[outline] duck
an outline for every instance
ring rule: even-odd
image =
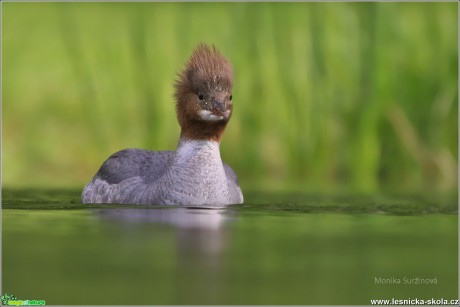
[[[174,85],[175,91],[174,96],[177,119],[181,129],[178,145],[175,151],[157,151],[129,148],[114,153],[104,162],[90,182],[83,189],[81,198],[83,204],[98,204],[103,203],[114,204],[154,205],[209,206],[223,206],[243,203],[244,199],[236,174],[231,167],[222,161],[220,153],[220,146],[223,134],[233,112],[233,69],[229,60],[214,46],[201,43],[194,50],[185,66],[178,74]]]

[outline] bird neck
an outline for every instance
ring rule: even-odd
[[[180,139],[183,140],[206,140],[215,142],[220,143],[227,124],[226,121],[213,122],[209,122],[197,120],[189,120],[182,123]]]
[[[196,140],[182,139],[181,137],[176,151],[175,160],[175,165],[196,165],[201,167],[208,166],[215,168],[219,166],[222,166],[222,162],[220,154],[220,145],[218,142],[207,140]]]

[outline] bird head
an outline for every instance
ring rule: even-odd
[[[182,71],[178,75],[175,86],[176,109],[178,120],[182,130],[181,137],[192,139],[208,139],[219,141],[228,122],[232,114],[233,105],[232,100],[232,88],[233,78],[232,67],[229,61],[213,46],[211,47],[201,43],[193,52],[189,60]]]

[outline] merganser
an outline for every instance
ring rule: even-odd
[[[219,206],[243,203],[243,195],[235,173],[228,165],[222,162],[219,147],[224,130],[232,114],[233,105],[232,100],[233,75],[231,63],[213,46],[200,44],[194,51],[184,69],[179,73],[175,85],[175,94],[177,118],[181,128],[180,139],[176,151],[153,151],[137,149],[126,149],[115,153],[104,162],[95,176],[85,187],[82,193],[82,203],[152,204],[165,205],[204,205]]]

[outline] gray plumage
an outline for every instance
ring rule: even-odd
[[[180,141],[177,151],[152,151],[136,149],[128,149],[117,152],[106,160],[92,180],[84,189],[82,195],[82,203],[110,203],[176,205],[223,205],[243,203],[243,196],[235,174],[232,169],[221,160],[218,142],[202,140]]]

